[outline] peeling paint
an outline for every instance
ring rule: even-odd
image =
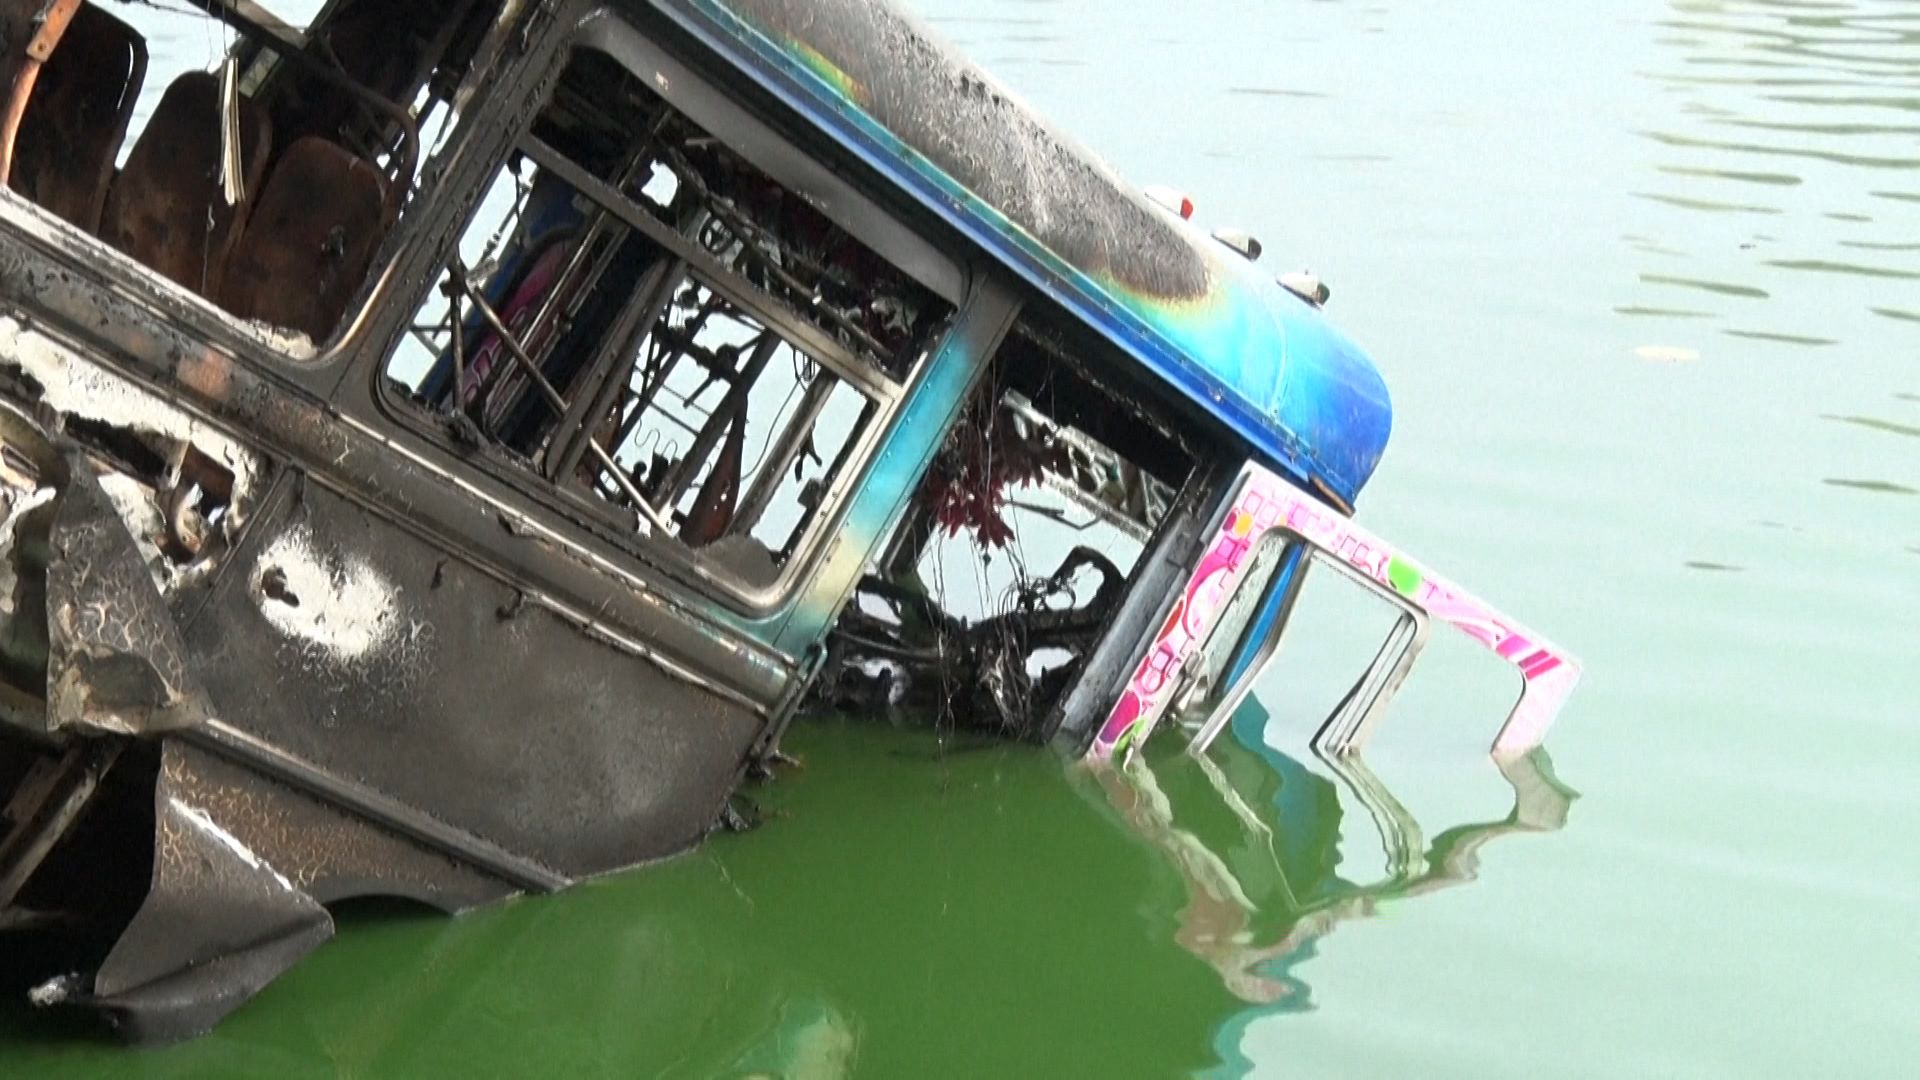
[[[130,476],[117,473],[104,473],[97,478],[101,488],[113,505],[132,538],[156,585],[164,594],[174,585],[176,577],[160,548],[160,541],[166,526],[152,489]]]
[[[168,466],[176,471],[189,444],[228,470],[234,477],[233,515],[242,515],[251,504],[260,480],[261,462],[259,456],[192,415],[126,379],[108,371],[46,335],[9,316],[0,316],[0,356],[43,387],[42,401],[63,417],[77,417],[125,429],[169,444]],[[244,518],[236,516],[233,523],[236,528]],[[178,477],[170,475],[164,479],[170,483]]]
[[[313,359],[319,351],[311,337],[301,332],[278,327],[263,321],[236,317],[202,297],[161,278],[133,258],[93,236],[76,231],[59,218],[24,198],[0,198],[0,223],[47,246],[100,267],[111,267],[127,279],[164,288],[168,304],[196,310],[227,325],[249,342],[300,360]],[[123,294],[127,291],[123,285],[115,290]]]
[[[228,849],[250,869],[266,873],[287,892],[296,892],[295,886],[281,873],[262,859],[231,833],[217,824],[206,811],[188,804],[177,797],[170,797],[169,802],[178,813],[198,829]]]
[[[57,495],[57,488],[49,486],[30,490],[18,489],[0,496],[5,506],[4,517],[0,517],[0,618],[10,618],[16,614],[16,594],[19,578],[14,554],[17,541],[17,531],[23,519],[37,509],[50,503]]]
[[[406,629],[396,598],[397,588],[359,558],[318,552],[306,527],[297,527],[275,538],[261,555],[250,587],[262,614],[285,635],[319,648],[341,662],[362,661],[399,638]]]
[[[0,358],[39,389],[39,404],[58,414],[59,426],[83,442],[122,434],[158,459],[158,475],[106,470],[97,478],[131,536],[155,585],[164,596],[208,578],[218,566],[216,558],[196,558],[202,541],[197,541],[184,553],[167,517],[166,506],[178,487],[196,490],[209,466],[231,475],[231,493],[225,491],[225,477],[219,481],[224,501],[218,519],[214,554],[244,526],[258,492],[264,488],[264,459],[192,414],[13,318],[0,316]],[[188,511],[198,537],[209,532],[208,523]],[[189,467],[189,460],[212,464]]]

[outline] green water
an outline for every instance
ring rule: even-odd
[[[808,762],[804,776],[774,788],[765,803],[775,819],[759,834],[718,841],[697,854],[548,899],[524,901],[462,918],[366,916],[206,1040],[162,1052],[131,1054],[108,1046],[14,1044],[7,1052],[20,1076],[92,1075],[111,1067],[162,1076],[251,1075],[719,1076],[768,1072],[833,1077],[844,1060],[876,1076],[961,1072],[1070,1075],[1085,1067],[1164,1074],[1207,1065],[1212,1028],[1234,1001],[1170,939],[1171,910],[1181,898],[1178,875],[1114,823],[1090,779],[1065,780],[1059,762],[1044,753],[994,746],[942,755],[924,736],[868,726],[814,725],[791,743]]]
[[[1494,727],[1467,656],[1435,656],[1367,754],[1368,774],[1338,776],[1297,748],[1295,704],[1273,695],[1266,757],[1227,741],[1217,775],[1164,752],[1135,786],[1107,785],[1036,750],[968,747],[865,723],[803,727],[790,744],[808,763],[761,796],[776,812],[767,827],[658,868],[454,921],[368,913],[207,1040],[140,1054],[11,1016],[0,1064],[5,1076],[1136,1076],[1907,1076],[1920,1058],[1920,847],[1920,4],[1910,0],[1334,2],[926,0],[916,5],[1024,95],[1139,181],[1189,189],[1205,221],[1254,231],[1275,271],[1310,265],[1333,285],[1332,314],[1381,359],[1399,408],[1394,441],[1361,519],[1581,654],[1589,674],[1548,742],[1556,773],[1583,794],[1568,809],[1538,761],[1526,810],[1481,752]]]

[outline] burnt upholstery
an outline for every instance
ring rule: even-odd
[[[26,58],[27,45],[34,33],[34,20],[42,9],[42,0],[0,0],[0,88],[11,88],[15,77]]]
[[[102,238],[175,282],[209,297],[218,296],[224,271],[247,210],[247,202],[229,207],[222,193],[219,79],[211,73],[189,72],[171,83],[107,196],[100,229]],[[240,159],[248,198],[258,190],[271,148],[271,128],[265,112],[243,97],[240,101]]]
[[[90,3],[80,7],[57,47],[41,71],[19,131],[10,185],[14,190],[89,233],[98,227],[119,151],[144,80],[148,58],[145,40],[124,22]]]
[[[291,144],[279,158],[234,253],[219,301],[234,314],[302,332],[318,343],[329,338],[362,283],[386,228],[386,180],[373,164],[327,140],[310,135]]]

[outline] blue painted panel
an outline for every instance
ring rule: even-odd
[[[653,0],[690,31],[860,158],[884,179],[912,195],[998,262],[1116,344],[1151,373],[1245,440],[1252,456],[1267,459],[1303,483],[1318,480],[1350,502],[1373,474],[1391,431],[1391,406],[1384,382],[1369,357],[1310,306],[1276,284],[1264,271],[1138,195],[1091,155],[1057,133],[981,71],[884,0]]]

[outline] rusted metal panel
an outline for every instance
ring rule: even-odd
[[[306,484],[258,521],[216,598],[187,632],[189,647],[201,659],[209,691],[224,721],[329,775],[343,776],[447,824],[570,877],[590,876],[675,853],[698,841],[717,818],[765,721],[755,708],[672,664],[626,652],[607,635],[558,614],[540,598],[483,573],[462,558],[420,541],[319,484]]]

